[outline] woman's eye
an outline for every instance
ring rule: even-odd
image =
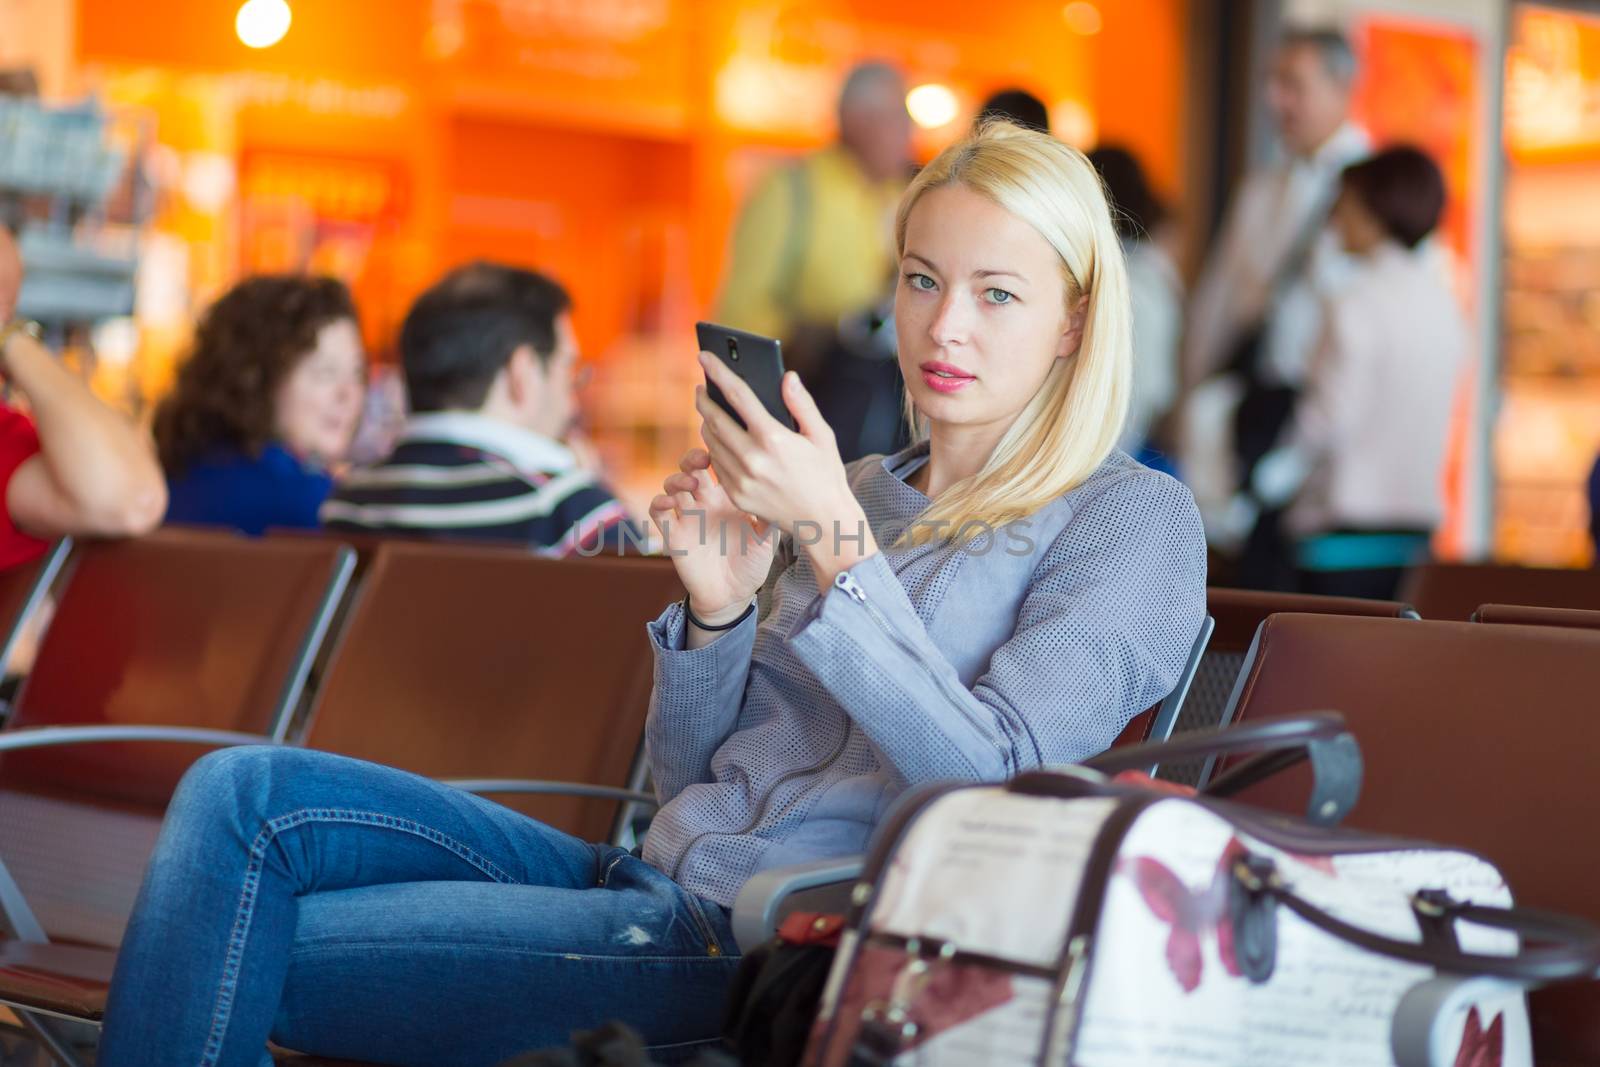
[[[912,288],[927,291],[931,290],[935,288],[935,283],[931,277],[920,273],[910,273],[906,275],[909,284]]]
[[[985,291],[985,296],[991,304],[1001,305],[1009,303],[1014,299],[1014,294],[1002,289],[996,288],[991,288]]]

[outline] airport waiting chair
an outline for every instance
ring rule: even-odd
[[[1507,565],[1427,563],[1409,569],[1402,584],[1401,597],[1415,606],[1423,619],[1467,621],[1481,604],[1498,604],[1593,610],[1600,610],[1600,568],[1586,570],[1525,567]]]
[[[638,755],[653,674],[653,656],[643,627],[683,592],[669,559],[611,557],[558,561],[535,558],[520,549],[402,541],[379,544],[303,738],[306,745],[410,769],[479,792],[587,840],[617,839],[640,808],[654,805],[642,792],[643,768]],[[288,1067],[355,1067],[359,1065],[280,1050],[275,1061]],[[522,636],[508,649],[501,640],[508,631]],[[441,657],[454,665],[452,673],[437,670]]]
[[[1247,653],[1258,627],[1269,615],[1279,612],[1311,612],[1340,615],[1415,618],[1417,614],[1406,604],[1400,602],[1268,592],[1212,587],[1207,590],[1207,612],[1215,621],[1215,631],[1194,676],[1193,684],[1175,723],[1168,729],[1168,736],[1227,725],[1227,709]],[[1163,766],[1160,773],[1163,779],[1189,785],[1198,785],[1205,766],[1201,760]]]
[[[1365,765],[1362,795],[1345,822],[1352,827],[1456,845],[1481,854],[1499,866],[1521,905],[1567,912],[1600,922],[1600,897],[1594,893],[1594,848],[1586,829],[1600,822],[1600,792],[1593,788],[1595,754],[1600,751],[1600,717],[1589,713],[1600,690],[1600,632],[1591,629],[1279,614],[1264,622],[1248,658],[1233,719],[1246,722],[1321,708],[1338,709],[1360,745]],[[1600,982],[1536,991],[1530,999],[1538,1063],[1600,1063]],[[1288,814],[1302,813],[1309,781],[1303,766],[1242,792],[1240,801]]]
[[[116,945],[169,795],[187,766],[208,748],[206,738],[282,741],[303,691],[306,671],[348,577],[352,553],[337,545],[273,545],[228,535],[184,533],[128,541],[79,544],[70,557],[55,611],[0,741],[0,859],[19,884],[37,919],[52,938]]]
[[[455,784],[497,796],[568,831],[600,840],[613,833],[632,808],[654,800],[637,791],[638,752],[654,663],[643,625],[683,592],[669,563],[640,559],[542,560],[514,550],[398,541],[377,547],[298,742],[445,778],[470,773],[480,778]],[[30,941],[0,942],[0,1002],[24,1011],[98,1023],[116,956],[110,948],[40,943],[43,931]],[[281,544],[316,548],[319,539],[286,537]],[[73,1065],[72,1048],[55,1049],[58,1063]],[[259,740],[233,731],[218,743]],[[321,541],[322,548],[351,552],[336,542]],[[527,781],[531,773],[562,781]]]
[[[336,645],[300,741],[306,746],[387,764],[495,795],[509,806],[587,840],[613,839],[641,802],[642,764],[638,757],[653,676],[653,656],[644,626],[684,592],[668,560],[603,557],[584,560],[545,560],[516,549],[399,540],[379,546]]]
[[[189,763],[214,745],[282,741],[303,691],[309,665],[349,577],[354,555],[340,544],[271,545],[226,534],[175,531],[133,541],[79,544],[72,552],[53,618],[16,700],[13,720],[0,736],[0,916],[7,939],[0,941],[0,997],[60,1064],[78,1063],[65,1030],[48,1016],[91,1017],[78,1010],[102,999],[113,953],[101,947],[119,942],[170,792]]]

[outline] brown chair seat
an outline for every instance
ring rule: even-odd
[[[97,1022],[102,1018],[116,958],[115,951],[106,948],[0,940],[0,1004]]]
[[[683,591],[669,560],[612,557],[572,560],[537,558],[525,550],[393,540],[377,548],[315,701],[302,742],[306,746],[388,765],[436,778],[541,779],[620,787],[628,785],[640,745],[655,665],[644,626]],[[563,796],[505,796],[505,804],[589,841],[611,838],[619,802]]]
[[[1600,715],[1592,714],[1600,687],[1600,632],[1588,629],[1274,614],[1261,626],[1234,716],[1243,721],[1329,708],[1343,713],[1361,747],[1366,766],[1362,794],[1347,822],[1353,827],[1466,847],[1496,863],[1522,905],[1571,913],[1600,923],[1592,827],[1600,823],[1600,791],[1594,787],[1596,753],[1600,753]],[[1536,992],[1532,998],[1536,1059],[1600,1062],[1600,982]],[[1279,812],[1301,813],[1310,784],[1303,766],[1244,793],[1241,800]]]

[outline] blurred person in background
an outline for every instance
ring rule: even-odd
[[[191,354],[178,370],[174,388],[156,409],[154,431],[170,494],[167,523],[225,526],[257,537],[270,528],[317,528],[318,510],[334,486],[330,468],[344,460],[364,403],[366,360],[353,301],[344,284],[332,278],[285,275],[248,277],[220,297],[200,318]]]
[[[1442,261],[1426,241],[1441,217],[1447,193],[1441,171],[1427,155],[1412,146],[1395,146],[1345,169],[1331,216],[1332,227],[1352,261],[1352,274],[1326,302],[1321,339],[1310,362],[1303,392],[1276,448],[1261,461],[1245,497],[1253,505],[1287,508],[1284,525],[1293,539],[1300,591],[1316,594],[1393,599],[1404,569],[1426,555],[1430,536],[1443,514],[1443,465],[1458,376],[1468,357],[1469,333]]]
[[[321,510],[328,529],[453,539],[515,541],[556,557],[642,544],[644,533],[627,529],[626,511],[599,479],[593,461],[575,452],[570,441],[579,414],[576,384],[579,354],[569,295],[560,284],[536,272],[481,261],[453,270],[415,301],[402,325],[399,348],[412,413],[392,453],[377,466],[350,471]]]
[[[1050,122],[1048,108],[1040,98],[1027,90],[1014,87],[1000,90],[992,94],[979,108],[976,124],[980,125],[986,120],[995,118],[1004,119],[1020,126],[1046,133],[1050,133]]]
[[[858,64],[845,79],[837,103],[837,143],[788,166],[777,168],[758,183],[737,219],[723,288],[715,312],[717,322],[782,340],[786,366],[801,375],[837,433],[846,460],[872,452],[892,451],[902,436],[901,383],[893,355],[892,330],[885,328],[893,282],[892,214],[910,174],[911,125],[905,102],[906,88],[900,72],[884,62]]]
[[[1593,565],[1600,569],[1600,457],[1598,457],[1589,477],[1587,491],[1590,519],[1589,528],[1594,550]]]
[[[1119,447],[1149,464],[1166,467],[1164,456],[1151,446],[1151,433],[1176,399],[1179,380],[1179,347],[1183,318],[1183,285],[1175,261],[1178,233],[1163,202],[1154,194],[1136,157],[1121,147],[1103,146],[1087,156],[1104,182],[1127,262],[1133,321],[1133,372],[1130,411]]]
[[[65,536],[121,537],[143,535],[159,522],[166,503],[165,486],[149,438],[121,414],[107,407],[39,341],[37,325],[15,318],[16,304],[25,271],[11,233],[0,226],[0,379],[26,403],[27,414],[8,403],[0,403],[0,487],[5,503],[0,512],[0,570],[27,563],[44,553],[50,540]]]
[[[1368,136],[1349,117],[1357,61],[1347,39],[1334,29],[1299,29],[1284,34],[1273,57],[1266,86],[1266,102],[1284,154],[1276,164],[1247,175],[1231,203],[1215,245],[1196,284],[1189,309],[1183,355],[1184,382],[1195,389],[1187,398],[1181,455],[1183,469],[1207,520],[1208,534],[1223,547],[1237,547],[1248,534],[1237,578],[1241,584],[1270,587],[1289,581],[1274,515],[1264,515],[1258,527],[1245,532],[1229,526],[1228,500],[1275,441],[1289,414],[1321,327],[1320,296],[1350,268],[1325,224],[1342,168],[1370,152]]]

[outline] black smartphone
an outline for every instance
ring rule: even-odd
[[[792,431],[797,427],[782,397],[781,385],[784,373],[780,341],[733,328],[705,322],[697,322],[696,332],[700,350],[712,353],[737,374],[752,390],[772,417]],[[749,428],[728,402],[720,389],[708,379],[707,384],[708,396],[734,418],[742,428]]]

